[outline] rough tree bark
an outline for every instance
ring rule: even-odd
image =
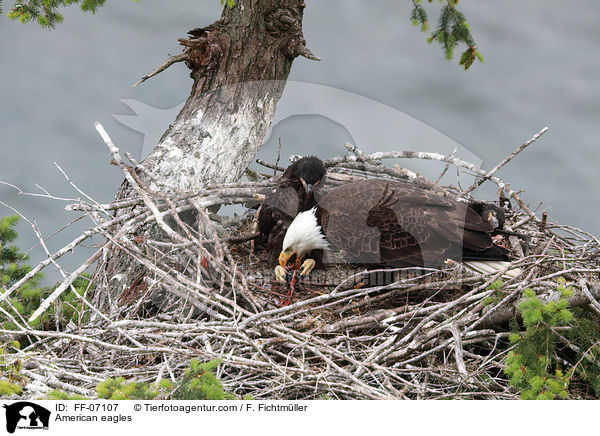
[[[294,58],[300,55],[315,58],[305,45],[301,27],[304,3],[293,0],[238,0],[232,10],[226,7],[220,20],[207,27],[191,30],[189,39],[180,40],[185,47],[186,61],[194,81],[191,94],[174,123],[167,131],[156,148],[146,160],[143,165],[159,175],[162,183],[171,188],[186,189],[201,186],[208,182],[230,182],[238,179],[258,150],[270,125],[276,104],[282,93]]]
[[[281,96],[294,59],[298,56],[317,59],[306,46],[302,31],[304,2],[296,0],[237,0],[233,8],[224,7],[221,18],[211,25],[189,31],[189,38],[179,40],[184,47],[185,61],[191,72],[193,83],[190,95],[176,119],[161,138],[158,145],[142,164],[154,177],[150,179],[142,171],[137,174],[151,189],[166,192],[170,190],[189,190],[211,184],[232,182],[239,178],[258,151],[270,126],[277,102]],[[132,265],[130,259],[118,255],[118,250],[108,261],[108,266],[105,270],[105,283],[109,284],[110,295],[114,297],[140,278],[140,267]],[[134,195],[130,186],[125,181],[117,195],[117,200]]]

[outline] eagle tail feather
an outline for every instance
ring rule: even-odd
[[[510,262],[504,261],[463,261],[463,265],[469,270],[476,273],[483,274],[492,274],[500,272],[507,269],[501,277],[506,280],[515,278],[521,274],[522,270],[519,268],[512,268],[508,269]]]

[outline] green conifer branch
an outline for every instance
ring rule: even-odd
[[[464,43],[467,47],[460,57],[458,62],[465,70],[469,68],[477,58],[481,62],[483,62],[483,57],[477,49],[475,41],[471,33],[470,28],[463,13],[459,11],[456,7],[458,0],[440,0],[440,3],[446,3],[441,9],[436,28],[427,39],[429,43],[436,41],[441,45],[446,59],[453,59],[456,47]],[[412,0],[413,6],[411,13],[412,24],[416,26],[420,25],[422,31],[426,32],[429,28],[428,21],[428,16],[425,10],[422,6],[420,0]],[[429,0],[429,4],[433,1]]]
[[[163,379],[158,384],[142,382],[127,382],[123,377],[109,378],[97,385],[96,390],[99,398],[116,400],[127,399],[149,400],[154,399],[203,400],[233,400],[238,398],[233,394],[224,390],[221,381],[217,378],[215,371],[222,361],[217,359],[202,363],[197,359],[191,359],[189,368],[173,382]],[[57,391],[51,395],[53,399],[59,399],[61,393]]]
[[[428,22],[428,18],[427,14],[425,10],[420,4],[420,0],[412,0],[414,6],[411,12],[411,16],[412,24],[416,26],[420,25],[420,31],[426,32],[429,28]]]
[[[59,11],[60,9],[73,4],[79,4],[82,11],[94,13],[104,4],[106,0],[31,0],[25,1],[15,0],[14,5],[7,14],[8,18],[12,20],[17,20],[22,23],[37,22],[41,27],[48,28],[54,28],[56,24],[63,22],[63,16]],[[220,0],[221,4],[226,4],[229,8],[233,8],[235,4],[235,0]],[[0,14],[2,11],[2,0],[0,0]],[[131,0],[138,3],[141,0]]]
[[[35,21],[42,27],[47,28],[52,28],[58,23],[63,22],[63,16],[58,9],[74,4],[80,4],[80,8],[84,11],[93,13],[106,2],[103,0],[30,0],[25,3],[16,2],[8,14],[8,19],[17,20],[23,23]]]
[[[515,348],[507,354],[505,372],[510,378],[510,384],[521,391],[521,399],[564,399],[568,396],[569,377],[559,366],[556,347],[556,337],[553,328],[569,325],[573,322],[573,314],[568,308],[568,298],[572,295],[573,289],[567,286],[563,278],[558,280],[557,289],[561,295],[560,299],[556,302],[543,303],[538,298],[533,290],[527,287],[523,292],[525,298],[517,305],[526,329],[524,333],[513,332],[509,339]]]

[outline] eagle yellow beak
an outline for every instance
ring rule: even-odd
[[[296,260],[295,269],[299,269],[301,264],[300,260],[302,260],[300,258],[295,251],[291,250],[285,250],[280,252],[279,259],[279,263],[282,267],[286,267],[289,260],[293,255],[296,255]]]

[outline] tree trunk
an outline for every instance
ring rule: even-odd
[[[220,20],[208,26],[190,31],[188,39],[180,39],[193,80],[191,94],[174,122],[161,138],[158,145],[141,165],[154,177],[149,177],[142,172],[137,173],[141,180],[153,190],[163,192],[184,191],[212,184],[232,182],[239,178],[258,151],[270,126],[277,102],[281,96],[294,58],[301,55],[310,59],[318,59],[306,47],[302,32],[303,2],[296,0],[236,0],[234,8],[225,7]],[[104,283],[108,285],[109,295],[114,298],[137,283],[144,274],[142,266],[134,264],[131,258],[119,254],[118,249],[111,256],[104,271]],[[135,195],[128,183],[124,182],[117,195],[118,200]]]
[[[220,183],[236,181],[256,154],[270,126],[277,102],[281,96],[294,58],[299,55],[312,56],[305,46],[301,25],[304,4],[294,0],[237,0],[233,9],[225,7],[221,19],[210,26],[189,31],[190,38],[180,40],[188,56],[186,61],[194,81],[191,94],[175,121],[162,137],[159,144],[143,163],[166,187],[184,190],[201,187],[207,183]]]

